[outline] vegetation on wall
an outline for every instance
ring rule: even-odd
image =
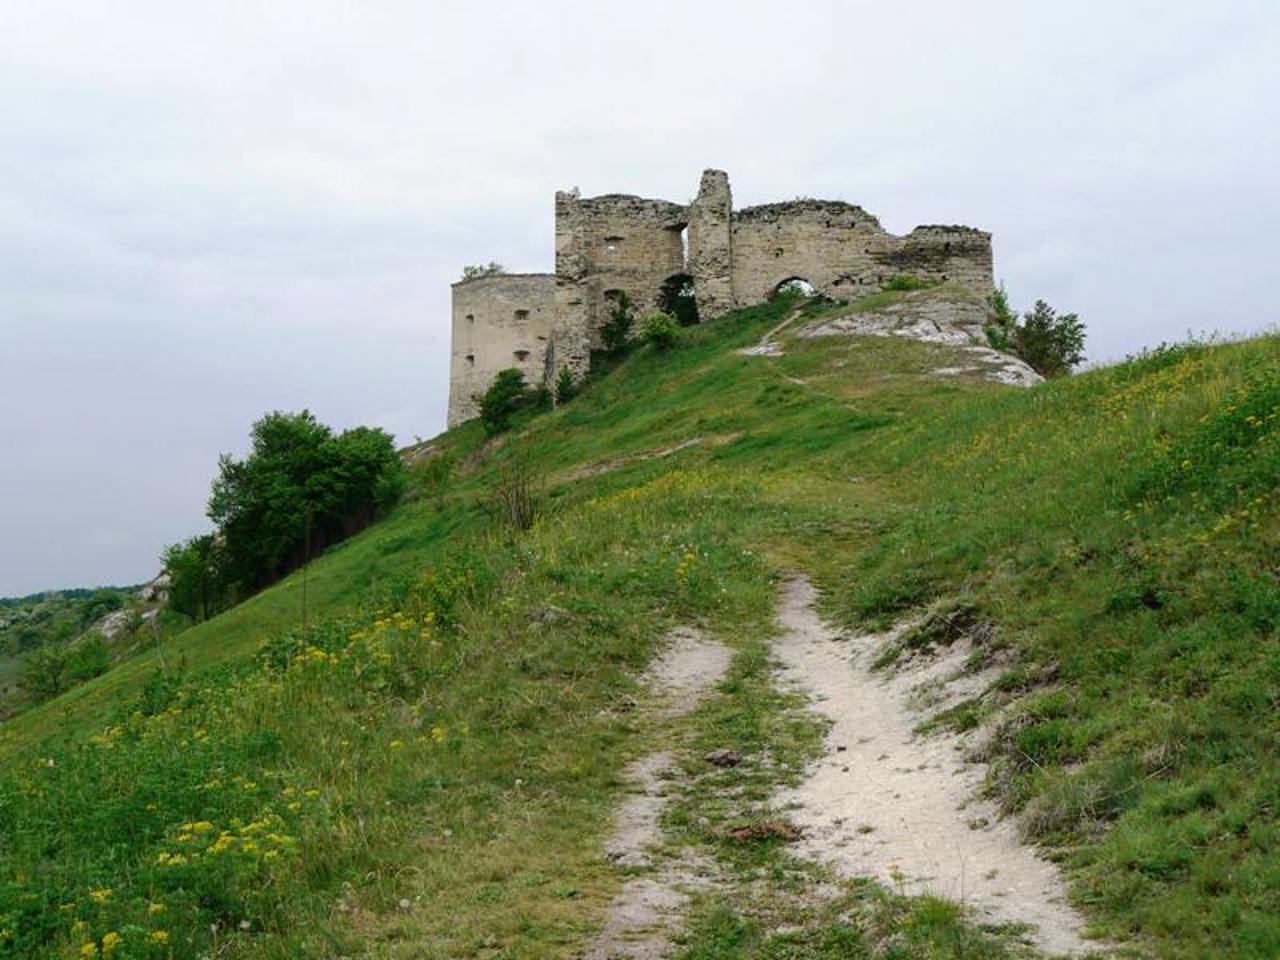
[[[493,261],[486,264],[470,264],[463,267],[461,281],[467,281],[484,277],[503,274],[507,272],[503,265]]]
[[[899,274],[891,277],[881,285],[881,289],[887,291],[911,291],[927,289],[941,285],[942,281],[934,278],[929,278],[906,274]]]

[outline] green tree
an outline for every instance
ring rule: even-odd
[[[629,344],[631,333],[635,320],[631,301],[626,292],[622,291],[618,295],[610,311],[609,319],[601,328],[601,336],[604,349],[608,354],[616,356],[624,352]]]
[[[67,659],[67,671],[71,681],[82,682],[99,676],[107,670],[111,661],[111,653],[103,637],[93,634],[69,651]]]
[[[480,400],[480,416],[488,434],[493,435],[509,429],[511,416],[529,400],[529,391],[522,372],[516,368],[507,368],[498,373]]]
[[[1060,315],[1043,300],[1037,300],[1032,310],[1019,318],[1010,305],[1003,283],[992,294],[989,300],[991,318],[984,328],[989,344],[995,349],[1015,354],[1043,376],[1052,377],[1067,374],[1084,360],[1085,326],[1075,313]]]
[[[230,586],[227,575],[225,550],[214,535],[207,534],[168,546],[161,556],[162,569],[169,575],[168,604],[170,609],[198,621],[207,619],[223,609],[229,599]]]
[[[47,644],[32,652],[22,661],[17,684],[35,700],[44,700],[56,696],[68,688],[71,682],[70,659],[67,650],[59,645]]]
[[[260,419],[251,430],[251,453],[242,461],[223,455],[209,502],[208,515],[215,524],[225,552],[225,568],[228,581],[241,594],[257,590],[295,568],[331,544],[364,527],[394,502],[403,488],[402,466],[391,435],[381,430],[360,426],[336,436],[307,410],[294,414],[273,412]]]
[[[1075,313],[1060,315],[1043,300],[1037,300],[1032,310],[1026,313],[1018,328],[1015,342],[1017,354],[1042,375],[1052,377],[1063,375],[1082,362],[1085,337],[1084,325]]]

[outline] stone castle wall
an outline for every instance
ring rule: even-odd
[[[893,276],[904,274],[960,284],[986,298],[994,288],[990,233],[963,226],[922,226],[901,237],[886,232],[876,218],[858,206],[838,201],[798,200],[733,210],[728,176],[723,171],[706,170],[696,199],[688,205],[618,194],[583,199],[574,192],[558,192],[555,198],[555,274],[493,275],[453,284],[453,338],[449,411],[450,426],[478,414],[477,399],[501,368],[520,368],[530,383],[552,385],[563,368],[583,376],[613,302],[625,291],[638,317],[661,307],[665,285],[691,278],[701,317],[709,317],[766,300],[786,281],[801,278],[832,299],[850,300],[876,292]]]
[[[549,360],[555,362],[550,349],[556,316],[556,277],[551,274],[496,274],[453,284],[451,370],[448,422],[451,426],[477,416],[479,409],[476,397],[484,392],[500,370],[513,367],[521,370],[529,383],[542,383],[546,375]]]
[[[745,306],[765,300],[781,284],[794,278],[809,281],[817,292],[834,299],[853,299],[875,292],[893,276],[904,274],[966,285],[986,297],[993,289],[990,235],[967,227],[920,227],[901,238],[885,231],[876,218],[858,206],[836,201],[802,200],[746,208],[732,214],[732,286],[735,306]]]

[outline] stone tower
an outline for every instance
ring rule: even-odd
[[[733,308],[731,228],[732,202],[728,176],[724,171],[709,169],[702,174],[698,195],[689,210],[687,271],[693,278],[699,316],[712,317]]]

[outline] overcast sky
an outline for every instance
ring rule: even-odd
[[[919,223],[962,222],[993,231],[997,272],[1019,307],[1040,296],[1088,321],[1090,358],[1107,359],[1196,330],[1251,331],[1274,325],[1280,204],[1280,6],[1272,2],[861,2],[539,3],[253,2],[0,1],[0,596],[53,587],[138,582],[155,574],[162,545],[208,528],[203,510],[219,452],[243,452],[248,425],[266,410],[309,408],[331,425],[378,424],[405,441],[441,431],[446,413],[449,287],[464,263],[497,259],[513,270],[551,270],[555,188],[691,199],[704,166],[728,169],[738,206],[805,195],[859,202],[897,234]]]

